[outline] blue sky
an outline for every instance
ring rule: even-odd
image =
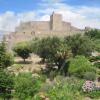
[[[57,13],[58,13],[62,14],[64,22],[65,21],[67,21],[73,23],[71,24],[80,28],[84,28],[86,26],[94,27],[96,28],[100,28],[100,0],[0,0],[0,30],[9,31],[14,31],[16,26],[17,26],[21,23],[19,22],[24,22],[36,20],[45,20],[45,21],[49,20],[49,17],[53,11]]]
[[[100,4],[100,0],[0,0],[0,13],[2,13],[8,10],[11,11],[17,12],[21,12],[35,9],[40,9],[40,8],[39,4],[42,3],[40,4],[46,3],[51,4],[56,2],[63,3],[67,4],[71,6],[88,6],[97,7],[98,6],[99,8]]]

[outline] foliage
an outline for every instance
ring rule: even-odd
[[[95,72],[95,70],[92,65],[88,60],[86,57],[82,56],[76,56],[76,57],[70,60],[69,69],[70,70],[68,70],[70,75],[74,75],[78,77],[83,78],[86,72]]]
[[[6,68],[10,66],[13,65],[14,61],[14,60],[13,56],[9,53],[4,54],[6,55],[2,55],[1,59],[2,57],[1,63],[2,61],[2,65],[5,69]]]
[[[85,35],[86,35],[91,38],[98,39],[100,39],[100,30],[94,29],[96,30],[91,30],[86,32]]]
[[[96,73],[92,72],[86,72],[84,75],[84,79],[88,80],[93,81],[96,79]]]
[[[92,81],[87,81],[83,84],[82,88],[83,92],[90,92],[94,90],[95,88],[95,83]]]
[[[93,64],[96,68],[100,68],[100,56],[99,55],[94,57],[93,55],[90,59],[90,61],[94,63]]]
[[[27,59],[30,55],[31,51],[31,50],[30,46],[28,42],[19,42],[21,43],[17,43],[15,46],[13,50],[15,51],[13,52],[16,52],[18,56],[20,56],[23,60],[24,58],[24,63],[26,58]]]
[[[93,99],[99,99],[100,97],[100,90],[94,90],[94,91],[87,93],[83,93],[83,95],[89,97]]]
[[[93,43],[88,37],[77,34],[78,35],[70,36],[65,38],[65,41],[71,49],[74,56],[79,55],[90,56],[92,51],[93,51],[93,45],[94,47]]]
[[[57,65],[59,70],[66,70],[64,69],[67,64],[69,58],[72,57],[72,53],[70,49],[67,45],[66,43],[65,45],[64,41],[61,45],[60,44],[57,52],[55,55],[55,59],[54,57],[55,61],[56,65]]]
[[[45,38],[40,40],[36,40],[36,42],[33,42],[31,47],[33,47],[36,49],[33,49],[33,52],[40,56],[43,60],[44,61],[48,62],[49,63],[56,64],[54,65],[58,66],[59,71],[63,65],[64,67],[65,61],[65,60],[69,58],[71,56],[72,56],[71,50],[70,49],[67,45],[63,40],[56,37],[52,37],[54,38]]]
[[[100,38],[98,39],[93,40],[95,46],[95,50],[99,52],[100,52]]]
[[[100,30],[94,29],[96,30],[92,30],[85,33],[85,35],[92,39],[93,43],[94,41],[94,46],[96,51],[100,52]]]
[[[95,61],[94,66],[97,66],[95,67],[100,69],[100,62],[96,62]]]
[[[79,91],[83,82],[84,81],[80,81],[75,79],[68,79],[64,78],[64,79],[56,81],[50,84],[49,85],[49,89],[47,89],[44,91],[42,93],[42,97],[41,96],[41,95],[37,95],[37,98],[36,95],[34,100],[43,100],[39,98],[41,98],[43,97],[43,96],[48,98],[50,100],[67,100],[65,99],[70,100],[82,100],[82,96],[80,95]]]
[[[25,100],[30,97],[31,98],[38,92],[41,85],[41,82],[39,78],[37,77],[32,77],[32,74],[28,73],[23,73],[19,74],[19,75],[15,77],[15,87],[14,85],[15,92],[15,96],[19,98],[19,100]]]
[[[47,37],[49,38],[44,38],[36,41],[35,43],[34,41],[31,47],[35,47],[33,48],[33,52],[34,52],[40,56],[42,59],[43,57],[43,61],[44,60],[48,59],[54,56],[57,51],[57,49],[59,46],[61,42],[60,43],[60,39],[55,37],[51,38]],[[37,48],[37,49],[36,50],[36,48]]]
[[[12,65],[14,61],[13,58],[13,56],[9,53],[6,51],[6,46],[4,42],[3,42],[1,43],[0,44],[0,67],[4,69],[5,68]]]
[[[3,70],[0,70],[0,97],[5,98],[3,99],[7,98],[8,99],[12,97],[11,92],[12,88],[13,90],[14,83],[12,75],[11,75],[7,72]]]

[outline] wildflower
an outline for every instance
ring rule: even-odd
[[[95,87],[95,83],[92,81],[87,81],[83,84],[82,88],[83,92],[89,92],[93,91]]]

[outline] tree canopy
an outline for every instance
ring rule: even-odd
[[[30,55],[31,51],[30,46],[28,42],[20,42],[16,44],[13,50],[14,50],[15,53],[23,59],[24,59],[24,63],[26,58],[27,59]]]
[[[77,34],[77,35],[66,37],[65,40],[66,44],[68,44],[68,45],[71,49],[74,56],[79,55],[90,56],[92,52],[93,50],[94,52],[94,48],[93,41],[91,41],[91,39],[86,36],[84,36]]]
[[[1,68],[5,68],[13,64],[14,60],[13,62],[13,56],[9,53],[6,51],[6,46],[4,42],[3,42],[1,43],[0,44],[0,66]]]
[[[85,32],[85,36],[86,35],[89,37],[93,39],[100,39],[100,30],[96,29],[92,30]]]

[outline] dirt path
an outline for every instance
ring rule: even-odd
[[[45,68],[45,64],[42,64],[38,63],[42,60],[41,59],[39,56],[32,54],[31,57],[26,60],[26,63],[23,63],[23,61],[20,57],[16,57],[15,60],[15,65],[14,63],[13,67],[14,65],[13,70],[17,75],[19,72],[32,72],[33,73],[40,72],[41,68]]]

